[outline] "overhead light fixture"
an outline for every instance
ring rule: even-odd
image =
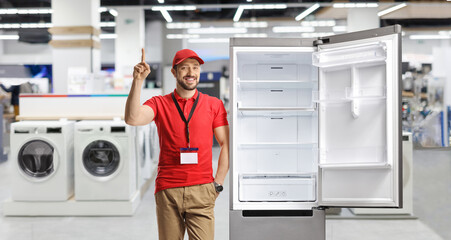
[[[335,26],[332,28],[334,32],[345,32],[347,31],[347,27],[345,26]]]
[[[117,10],[113,9],[109,9],[109,12],[112,16],[117,17],[118,15],[118,14]]]
[[[35,9],[19,9],[13,8],[15,9],[0,9],[0,15],[17,14],[50,14],[54,11],[53,10],[49,8]]]
[[[403,3],[399,4],[390,8],[386,9],[381,11],[377,14],[379,17],[387,14],[400,9],[407,6],[407,4],[406,3]]]
[[[0,40],[17,40],[19,39],[19,35],[0,35]]]
[[[335,8],[374,8],[378,7],[378,4],[376,3],[334,3],[333,6]]]
[[[331,27],[336,25],[336,21],[334,20],[316,20],[312,21],[303,21],[301,22],[301,26],[305,26],[320,27]]]
[[[321,6],[317,3],[316,3],[301,13],[297,16],[295,18],[296,21],[299,21],[303,19],[307,16],[311,14],[313,12]]]
[[[244,22],[234,22],[233,25],[235,27],[255,28],[266,28],[268,26],[268,22],[264,21],[246,21]]]
[[[0,24],[0,29],[10,29],[27,28],[48,28],[53,27],[53,24],[51,23],[9,23],[7,24]]]
[[[190,5],[186,5],[188,6],[161,6],[151,7],[152,11],[159,11],[163,10],[170,11],[185,11],[196,10],[196,6]]]
[[[200,22],[177,22],[173,23],[168,23],[166,24],[166,28],[171,29],[179,29],[196,28],[200,28],[201,26]]]
[[[158,3],[163,4],[164,2],[164,0],[158,0]]]
[[[276,26],[272,28],[272,31],[275,33],[295,33],[310,32],[314,32],[315,30],[315,28],[314,27],[300,26]]]
[[[207,28],[199,28],[189,29],[186,31],[190,34],[232,34],[243,33],[247,33],[247,28],[231,28],[233,27],[227,28],[228,27],[220,28],[211,27]]]
[[[160,11],[162,15],[168,23],[172,22],[173,21],[171,16],[170,15],[167,10],[163,10],[164,9],[160,10]]]
[[[233,21],[237,22],[240,19],[243,12],[246,8],[246,10],[251,9],[286,9],[288,5],[284,4],[250,4],[248,5],[239,5],[237,11],[234,16]]]
[[[99,37],[101,39],[115,39],[117,38],[117,34],[100,34]]]
[[[312,38],[316,37],[329,36],[335,34],[332,32],[315,32],[313,33],[302,33],[301,36],[305,38]]]
[[[116,22],[100,22],[99,25],[101,27],[114,27],[116,26]]]
[[[168,39],[190,39],[199,38],[200,36],[201,35],[191,34],[167,34],[166,37]]]
[[[100,7],[98,8],[98,12],[102,13],[100,12],[106,12],[109,10],[105,7]]]
[[[227,43],[229,42],[229,38],[199,38],[197,39],[188,39],[188,42],[191,43]]]
[[[253,38],[266,38],[269,36],[265,33],[252,33],[250,34],[235,34],[234,37]]]
[[[410,35],[409,38],[413,40],[434,40],[447,39],[451,39],[451,36],[443,35]]]
[[[252,2],[252,0],[247,0],[247,2]]]

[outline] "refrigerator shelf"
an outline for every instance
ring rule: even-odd
[[[311,116],[316,110],[316,106],[315,108],[295,107],[239,107],[238,110],[242,116],[260,116],[275,117],[298,116]]]
[[[302,88],[314,88],[317,84],[317,82],[306,81],[296,80],[289,81],[283,80],[263,80],[265,81],[259,80],[242,80],[238,79],[237,82],[237,86],[241,89],[268,89],[281,90],[285,89]]]
[[[266,148],[264,149],[273,148],[292,148],[311,149],[315,149],[319,148],[317,143],[306,143],[286,142],[265,142],[263,143],[242,143],[237,146],[240,148]]]
[[[387,57],[386,48],[386,44],[382,42],[376,42],[378,43],[367,44],[358,46],[354,46],[351,48],[347,47],[331,49],[322,49],[318,52],[314,52],[312,58],[312,64],[317,67],[324,68],[345,69],[354,66],[358,67],[361,66],[371,66],[379,64],[384,64]]]

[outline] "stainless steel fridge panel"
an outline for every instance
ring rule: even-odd
[[[249,240],[253,239],[264,240],[272,240],[276,239],[291,240],[325,240],[325,211],[314,209],[310,211],[237,211],[230,211],[229,216],[229,222],[230,240]],[[292,216],[287,216],[289,212]],[[298,216],[304,214],[308,216]]]

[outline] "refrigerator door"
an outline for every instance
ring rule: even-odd
[[[401,50],[401,31],[400,26],[392,26],[383,28],[321,38],[318,42],[318,51],[313,54],[313,64],[319,68],[319,91],[314,94],[314,101],[318,102],[319,108],[319,159],[318,200],[320,206],[347,207],[401,207],[402,202],[401,163],[401,123],[400,119],[401,103],[400,72]]]
[[[316,104],[312,102],[312,92],[317,91],[318,79],[317,68],[312,65],[312,55],[316,48],[312,43],[314,39],[305,40],[295,39],[254,39],[232,38],[231,43],[231,136],[231,175],[231,209],[238,210],[310,209],[317,206],[317,176],[318,122]]]

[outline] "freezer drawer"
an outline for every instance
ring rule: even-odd
[[[316,178],[312,175],[304,175],[288,174],[284,175],[266,174],[242,174],[239,179],[239,184],[240,192],[239,197],[240,201],[278,201],[276,202],[284,201],[315,201],[316,197],[316,183],[315,185]]]

